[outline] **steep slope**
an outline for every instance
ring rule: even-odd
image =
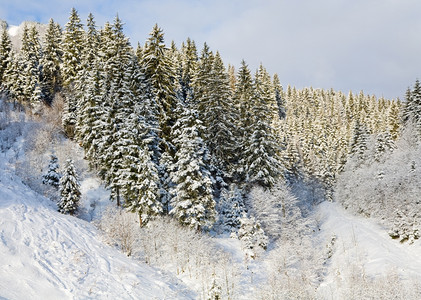
[[[101,243],[99,232],[90,224],[77,218],[57,213],[52,202],[34,192],[22,183],[7,164],[5,156],[2,152],[0,160],[0,298],[13,299],[85,299],[89,298],[102,299],[191,299],[195,296],[174,278],[160,273],[151,267],[133,261],[114,249]]]

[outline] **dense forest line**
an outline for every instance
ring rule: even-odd
[[[2,96],[19,109],[24,110],[35,118],[45,118],[47,109],[62,103],[62,134],[80,144],[90,164],[111,191],[111,197],[118,205],[138,214],[142,226],[158,215],[170,215],[180,223],[197,230],[211,229],[216,223],[233,231],[248,222],[265,223],[264,213],[259,221],[254,219],[258,212],[250,203],[250,191],[260,188],[275,192],[281,188],[288,190],[296,197],[310,205],[333,198],[338,177],[350,163],[356,168],[374,163],[382,163],[395,148],[404,128],[410,127],[420,133],[421,88],[418,81],[407,93],[405,102],[350,92],[346,94],[332,90],[305,88],[301,90],[289,86],[283,87],[276,74],[271,76],[262,65],[253,73],[244,60],[237,70],[232,65],[225,65],[218,51],[212,51],[206,43],[199,52],[194,41],[187,39],[178,49],[174,42],[166,46],[162,29],[155,25],[145,43],[134,48],[124,34],[122,21],[118,18],[99,29],[91,13],[84,26],[74,8],[64,29],[51,19],[42,37],[35,26],[24,28],[20,50],[13,49],[6,25],[2,30],[0,49],[0,80]],[[77,202],[79,196],[76,192],[69,201]]]

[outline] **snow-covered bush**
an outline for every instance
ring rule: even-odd
[[[190,228],[181,226],[177,221],[167,217],[162,217],[152,221],[146,226],[142,228],[140,236],[140,244],[143,255],[143,259],[148,263],[174,273],[178,275],[182,278],[191,278],[200,283],[201,299],[207,299],[209,295],[220,289],[221,299],[231,299],[238,291],[238,267],[232,260],[230,256],[219,247],[215,243],[212,239]]]
[[[350,264],[344,272],[340,274],[337,279],[336,285],[333,289],[334,293],[334,298],[341,299],[351,299],[355,300],[364,299],[382,299],[412,300],[419,299],[419,295],[421,294],[421,285],[418,277],[406,280],[402,280],[395,270],[390,270],[383,275],[372,277],[367,275],[363,266],[356,264]]]
[[[260,222],[256,221],[255,217],[250,217],[244,212],[240,220],[240,227],[238,231],[238,238],[241,242],[247,258],[255,259],[263,252],[267,249],[268,243],[268,238],[265,233],[261,227]]]
[[[239,269],[235,262],[233,262],[230,255],[222,250],[212,239],[190,228],[181,226],[178,222],[169,217],[163,217],[152,220],[144,227],[139,226],[137,215],[115,207],[106,209],[98,223],[98,227],[104,232],[107,242],[120,248],[127,254],[132,256],[151,265],[173,273],[190,282],[193,280],[198,285],[194,287],[200,294],[200,299],[207,299],[212,295],[220,295],[221,299],[234,299],[238,293]]]
[[[106,242],[119,248],[128,256],[135,255],[135,252],[139,250],[138,240],[139,241],[140,228],[137,215],[119,207],[109,206],[103,213],[101,219],[97,223],[98,227],[105,233],[105,238]]]
[[[323,279],[324,264],[326,260],[322,246],[324,243],[316,244],[314,238],[312,241],[312,236],[301,236],[299,239],[297,234],[297,238],[278,240],[276,247],[270,251],[264,262],[264,267],[269,278],[259,286],[253,298],[254,299],[315,299],[315,291]]]
[[[279,182],[270,190],[259,187],[252,188],[247,201],[249,208],[251,214],[255,216],[262,226],[265,233],[274,241],[280,238],[288,239],[292,232],[295,234],[302,235],[310,230],[311,225],[307,223],[305,216],[308,213],[303,213],[306,209],[305,204],[300,202],[291,192],[289,187],[284,182]]]

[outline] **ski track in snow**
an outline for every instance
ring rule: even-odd
[[[55,211],[55,207],[51,201],[35,193],[21,182],[2,156],[0,163],[0,299],[165,299],[194,299],[194,294],[175,278],[162,275],[156,270],[144,264],[132,260],[116,250],[100,242],[101,236],[91,224],[77,218],[60,214]]]

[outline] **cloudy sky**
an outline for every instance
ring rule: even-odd
[[[366,93],[389,98],[403,97],[405,91],[417,78],[421,79],[421,1],[417,0],[234,0],[96,0],[92,1],[50,0],[0,0],[0,19],[6,20],[10,25],[19,25],[24,19],[46,23],[51,18],[63,25],[66,23],[72,6],[77,9],[81,18],[85,21],[89,12],[93,13],[100,28],[107,21],[112,22],[117,13],[125,24],[125,32],[133,44],[143,44],[154,24],[158,24],[164,31],[167,44],[173,40],[179,45],[188,37],[194,40],[200,50],[205,40],[212,50],[219,50],[225,62],[238,66],[244,58],[253,71],[261,62],[272,74],[277,72],[283,85],[291,85],[301,88],[306,86],[356,92],[362,90]]]

